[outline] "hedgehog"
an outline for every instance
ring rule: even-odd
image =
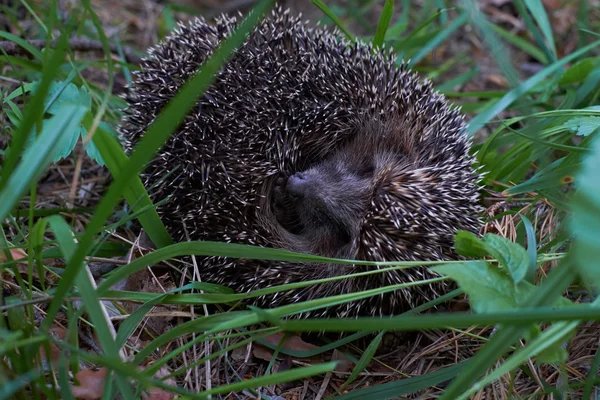
[[[334,258],[375,261],[433,261],[459,258],[453,247],[453,236],[459,230],[478,232],[481,226],[480,182],[461,113],[403,63],[397,63],[391,51],[375,51],[372,45],[348,41],[337,31],[302,21],[300,16],[278,6],[265,16],[221,69],[216,78],[159,153],[147,166],[142,175],[154,201],[166,199],[157,209],[174,241],[207,240],[276,248]],[[164,106],[240,24],[235,16],[222,15],[210,23],[200,17],[187,24],[179,24],[175,31],[148,52],[125,97],[129,105],[119,130],[129,153]],[[301,263],[210,257],[199,258],[200,280],[227,286],[240,293],[285,284],[362,272],[374,268],[351,264]],[[344,279],[249,299],[250,303],[260,307],[269,307],[437,277],[426,268],[420,267]],[[412,287],[340,305],[304,313],[296,317],[344,317],[394,315],[424,303],[447,290],[447,283],[441,282]]]

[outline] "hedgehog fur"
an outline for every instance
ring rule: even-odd
[[[474,168],[463,117],[427,82],[422,81],[389,53],[375,52],[370,45],[348,42],[337,32],[312,26],[278,7],[265,17],[220,71],[216,79],[142,175],[154,201],[169,198],[159,209],[159,214],[175,240],[207,240],[273,247],[331,257],[378,261],[405,261],[455,259],[453,236],[458,229],[476,232],[480,229],[479,176]],[[188,25],[179,25],[175,32],[150,50],[127,95],[128,107],[121,129],[129,153],[162,108],[239,23],[235,17],[221,16],[211,24],[199,17]],[[248,260],[205,256],[198,261],[202,281],[226,285],[241,293],[289,283],[366,271],[373,267]],[[424,268],[410,268],[338,281],[265,296],[252,300],[258,306],[274,306],[431,278],[436,276]],[[432,299],[445,289],[443,282],[433,285],[417,286],[304,314],[314,316],[390,315],[398,313]]]

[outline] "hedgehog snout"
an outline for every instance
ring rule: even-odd
[[[302,172],[299,172],[290,176],[286,183],[285,189],[292,198],[299,199],[303,198],[310,194],[314,189],[314,180],[309,175]]]

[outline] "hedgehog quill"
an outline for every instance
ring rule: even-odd
[[[479,197],[479,175],[474,168],[462,115],[404,65],[397,65],[391,53],[375,54],[369,45],[347,42],[338,32],[310,26],[279,6],[263,20],[218,74],[215,81],[142,175],[154,201],[170,197],[157,211],[175,240],[210,240],[272,247],[330,257],[378,261],[428,261],[458,258],[453,249],[453,236],[458,229],[476,232],[481,228]],[[170,36],[150,50],[127,95],[129,105],[121,129],[129,152],[163,107],[238,24],[236,17],[222,16],[210,24],[200,17],[188,25],[182,25]],[[327,265],[204,257],[199,260],[202,281],[226,285],[241,293],[262,288],[365,271],[369,267],[350,265]],[[269,307],[435,277],[424,268],[413,268],[328,283],[253,299],[255,305]],[[418,286],[304,314],[313,317],[327,316],[394,315],[432,299],[446,289],[442,281],[434,285]],[[177,166],[177,172],[164,179]]]

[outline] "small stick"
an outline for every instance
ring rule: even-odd
[[[99,41],[81,38],[74,38],[69,40],[69,46],[74,51],[103,51],[103,44]],[[0,48],[4,49],[8,55],[13,55],[22,56],[28,54],[27,50],[16,43],[9,41],[0,41]],[[134,54],[132,50],[126,47],[122,47],[123,54],[129,63],[139,64],[142,58]],[[37,49],[43,49],[46,45],[46,40],[27,40],[26,42]],[[115,45],[109,45],[111,52],[118,54],[120,49]],[[50,41],[50,46],[53,47],[57,45],[57,40]]]

